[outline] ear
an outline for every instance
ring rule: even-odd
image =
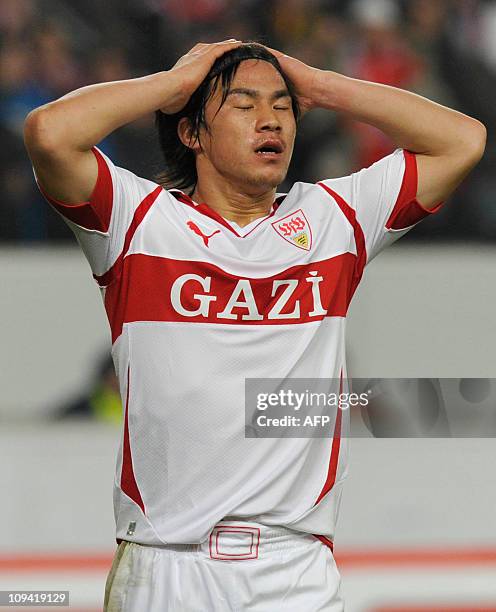
[[[183,144],[190,149],[195,152],[201,152],[201,147],[198,138],[192,138],[192,127],[190,122],[187,117],[182,117],[179,122],[177,128],[177,133],[179,138]]]

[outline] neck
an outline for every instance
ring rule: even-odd
[[[224,181],[217,185],[215,181],[209,180],[208,184],[202,183],[199,179],[191,198],[196,202],[201,203],[205,203],[227,220],[233,221],[241,227],[247,225],[256,219],[268,215],[270,212],[275,198],[276,188],[268,188],[257,193],[250,193]]]

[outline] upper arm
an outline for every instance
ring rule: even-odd
[[[440,201],[444,201],[456,188],[482,157],[486,141],[486,128],[481,124],[475,121],[472,136],[460,144],[457,150],[443,155],[432,155],[416,153],[417,168],[418,174],[417,199],[421,205],[430,210]]]
[[[114,164],[111,159],[96,147],[92,148],[83,158],[69,156],[67,161],[61,160],[64,152],[56,153],[51,148],[50,159],[58,158],[58,162],[44,163],[44,155],[29,148],[36,181],[44,197],[61,216],[74,233],[87,259],[96,278],[105,276],[105,283],[113,276],[108,274],[121,254],[137,211],[142,210],[142,217],[163,190],[156,184]],[[72,186],[66,191],[59,192],[56,187],[60,178],[62,186],[66,180]],[[76,167],[70,167],[70,163],[75,163]],[[83,163],[83,169],[79,168],[79,163]]]
[[[55,199],[69,204],[87,201],[93,192],[98,176],[98,168],[97,161],[91,150],[83,151],[72,149],[63,143],[53,141],[49,123],[46,112],[41,108],[31,112],[26,119],[24,126],[24,136],[25,144],[35,172],[38,183],[43,190]]]

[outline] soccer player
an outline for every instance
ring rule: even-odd
[[[124,407],[124,424],[113,493],[119,546],[107,581],[105,604],[107,611],[337,611],[343,609],[332,541],[346,467],[345,412],[336,409],[329,435],[323,437],[245,438],[244,383],[246,378],[319,378],[346,380],[344,331],[347,309],[366,264],[381,250],[437,209],[481,158],[487,133],[481,122],[406,91],[317,69],[265,46],[232,40],[197,45],[169,70],[141,78],[86,86],[31,112],[25,122],[25,141],[41,191],[74,231],[101,289],[112,333],[112,352]],[[346,177],[325,179],[316,184],[296,182],[286,195],[275,192],[288,171],[299,115],[319,106],[380,128],[396,143],[397,150],[369,167]],[[154,183],[114,165],[95,145],[117,128],[155,110],[164,158],[164,175]]]

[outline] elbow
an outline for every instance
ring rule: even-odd
[[[487,130],[484,124],[474,118],[471,122],[470,128],[467,135],[464,140],[464,148],[471,165],[476,165],[484,155],[487,138]]]
[[[39,154],[48,153],[57,149],[58,144],[57,131],[55,128],[56,122],[49,104],[33,109],[27,116],[24,122],[23,130],[24,142],[29,153],[35,153]]]

